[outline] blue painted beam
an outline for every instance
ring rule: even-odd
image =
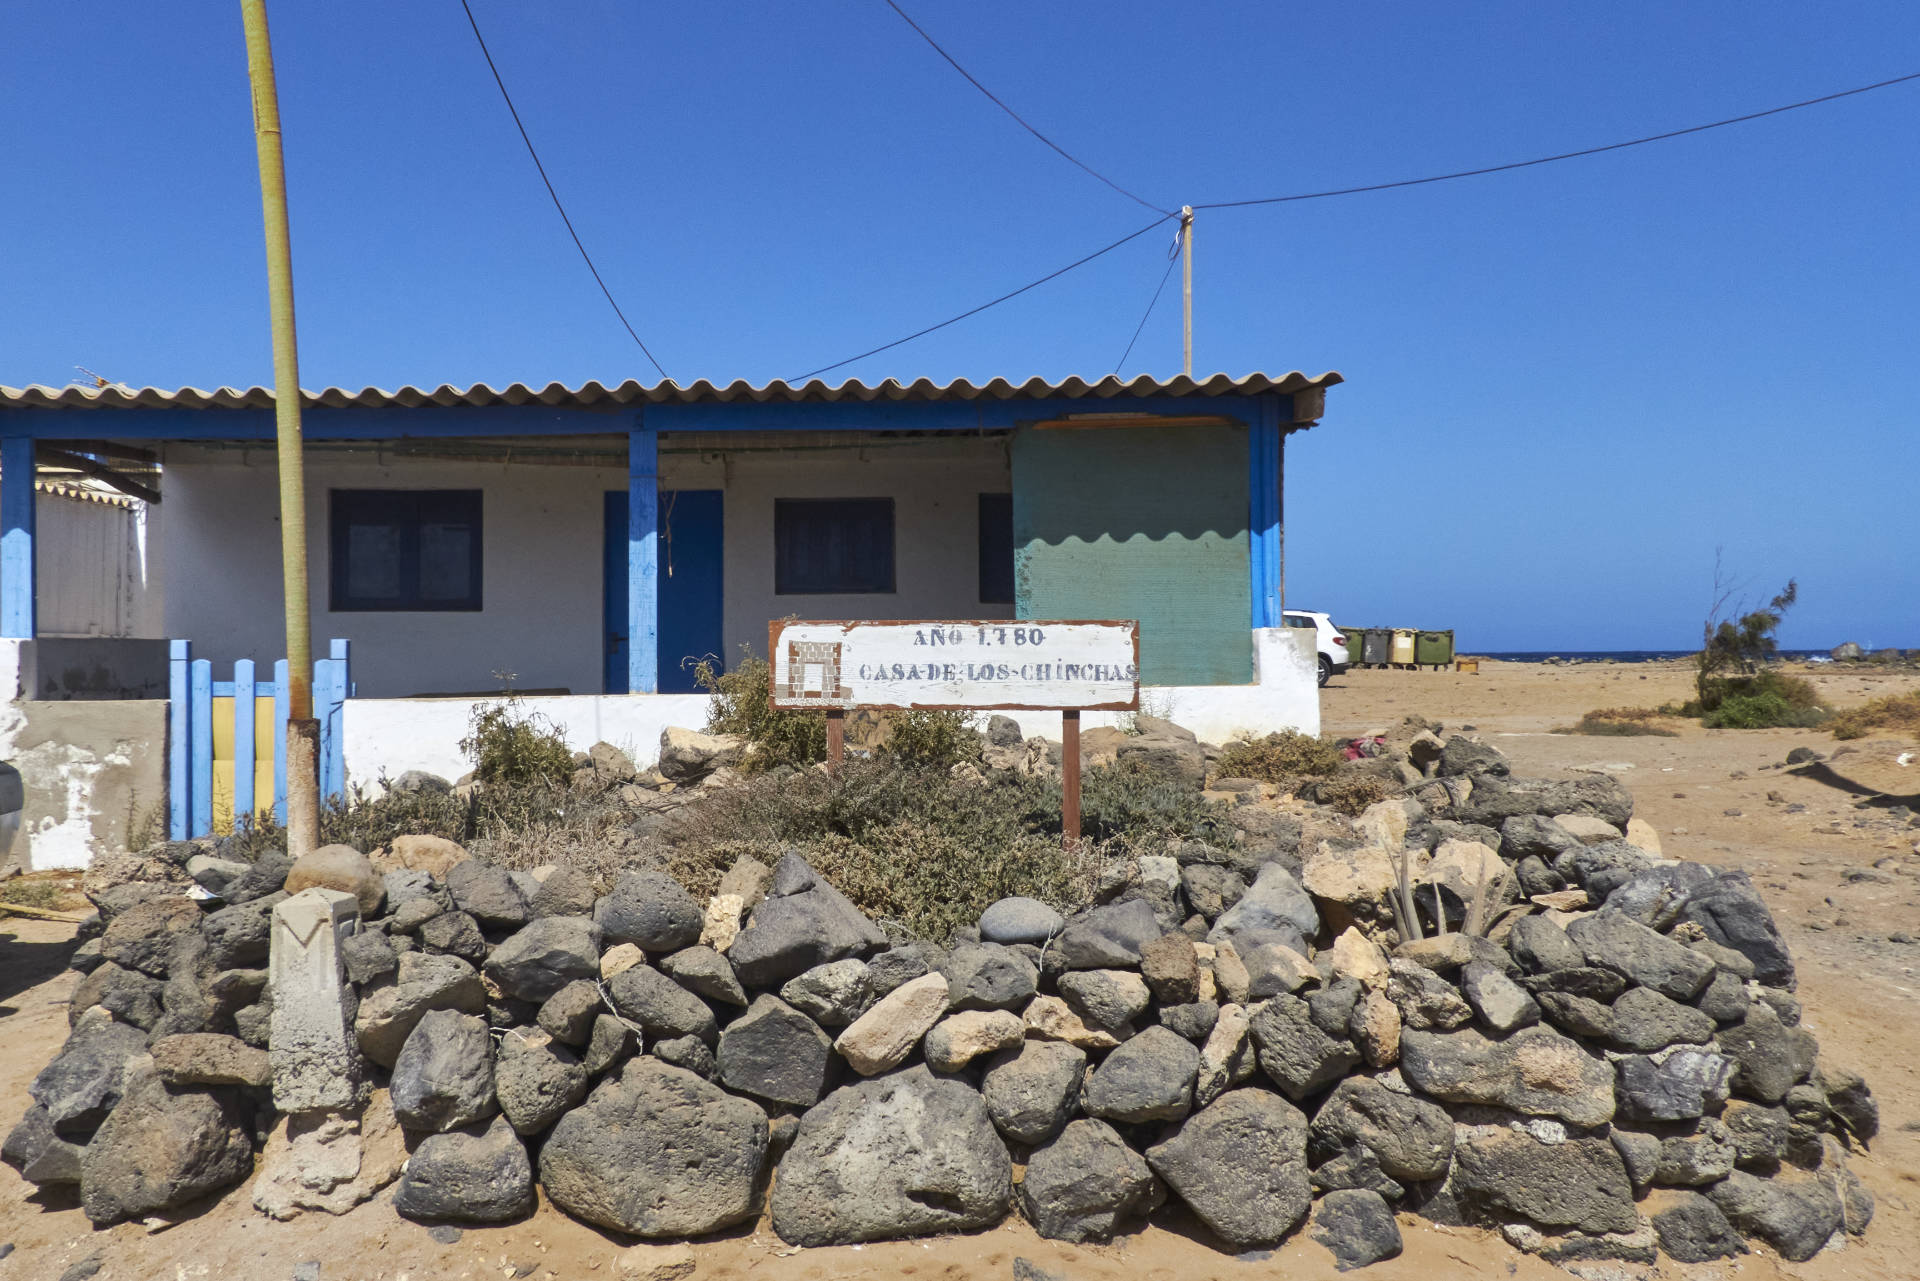
[[[255,707],[256,689],[253,660],[243,659],[235,662],[233,688],[234,743],[233,810],[234,829],[239,832],[255,812],[254,766],[256,757],[255,742]]]
[[[648,428],[655,431],[993,431],[1072,415],[1145,413],[1229,417],[1251,424],[1261,415],[1263,401],[1278,405],[1283,420],[1292,417],[1291,395],[1252,396],[841,402],[713,402],[646,406]],[[513,435],[617,435],[629,428],[637,411],[632,407],[593,409],[538,406],[438,407],[313,408],[303,411],[303,435],[313,441],[429,439]],[[276,429],[271,411],[157,408],[121,410],[0,409],[0,438],[163,440],[271,440]]]
[[[191,722],[190,676],[191,646],[189,641],[175,639],[169,644],[168,779],[169,840],[180,841],[189,840],[191,788]]]
[[[649,426],[635,426],[629,436],[628,549],[628,690],[631,694],[654,694],[658,686],[658,583],[657,579],[658,485],[658,432]]]
[[[36,633],[34,437],[24,436],[0,440],[0,637],[32,639]]]
[[[1251,626],[1255,628],[1277,627],[1283,623],[1279,595],[1280,569],[1280,462],[1281,414],[1280,397],[1261,397],[1259,420],[1250,427],[1248,438],[1249,470],[1249,555]]]

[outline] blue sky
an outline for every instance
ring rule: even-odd
[[[1697,640],[1717,550],[1760,599],[1791,575],[1802,585],[1785,643],[1920,646],[1920,570],[1915,521],[1920,82],[1781,117],[1591,159],[1398,192],[1201,215],[1195,252],[1196,371],[1341,370],[1324,423],[1288,447],[1288,599],[1351,623],[1453,628],[1466,649],[1683,647]],[[720,5],[472,0],[510,88],[569,210],[630,318],[677,380],[792,377],[978,304],[1136,229],[1152,216],[1045,150],[956,76],[880,0]],[[1920,70],[1920,7],[1905,3],[1199,4],[902,1],[975,74],[1087,163],[1166,207],[1418,176],[1640,136]],[[651,378],[564,236],[455,2],[272,7],[291,190],[303,381],[307,386]],[[0,383],[64,383],[78,363],[134,385],[270,382],[258,196],[238,5],[10,4],[0,134],[12,177],[0,206]],[[1111,371],[1166,264],[1164,228],[1003,308],[837,372],[862,379],[1100,375]],[[1125,372],[1179,372],[1179,311],[1170,286]]]

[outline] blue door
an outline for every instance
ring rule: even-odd
[[[709,657],[717,669],[722,668],[722,589],[723,511],[721,490],[662,491],[659,496],[657,672],[659,693],[695,692],[694,664]],[[604,680],[607,693],[628,691],[628,580],[627,563],[628,493],[621,489],[604,494]]]

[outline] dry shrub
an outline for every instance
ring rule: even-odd
[[[1402,789],[1375,773],[1362,769],[1342,771],[1313,783],[1307,791],[1308,798],[1350,817],[1357,817],[1370,805],[1401,793]]]
[[[1835,737],[1839,739],[1856,739],[1878,729],[1912,732],[1920,735],[1920,690],[1880,697],[1855,708],[1846,709],[1835,714],[1829,723]]]
[[[1245,778],[1285,785],[1304,777],[1322,777],[1332,774],[1343,761],[1340,750],[1331,743],[1296,731],[1282,731],[1257,739],[1231,742],[1222,750],[1214,766],[1215,777]]]
[[[769,698],[771,669],[767,661],[756,657],[743,646],[741,658],[732,671],[716,672],[711,663],[703,661],[695,667],[695,684],[711,695],[707,733],[737,735],[749,745],[739,768],[748,774],[785,766],[801,767],[826,759],[826,722],[824,712],[773,708]]]
[[[1607,708],[1588,712],[1574,725],[1558,732],[1595,736],[1651,736],[1678,737],[1675,731],[1654,722],[1665,714],[1661,709],[1640,708]]]
[[[474,766],[474,778],[484,784],[531,785],[559,785],[569,780],[575,768],[573,754],[554,725],[540,714],[526,711],[517,695],[507,694],[495,702],[476,704],[470,715],[469,732],[458,745]]]

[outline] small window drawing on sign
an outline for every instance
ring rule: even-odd
[[[842,644],[833,642],[795,641],[788,644],[788,664],[787,697],[798,699],[827,700],[848,700],[852,692],[841,680]]]

